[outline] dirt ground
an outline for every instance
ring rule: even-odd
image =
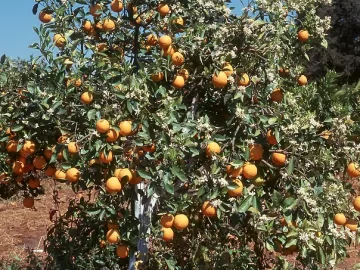
[[[29,250],[34,251],[34,255],[43,256],[43,241],[46,236],[47,228],[53,223],[50,219],[50,213],[55,207],[53,202],[52,191],[55,189],[58,193],[60,211],[64,211],[66,208],[70,199],[74,198],[74,193],[69,186],[63,185],[58,185],[55,187],[52,180],[47,180],[42,184],[46,193],[35,198],[35,205],[34,209],[27,209],[23,207],[21,197],[15,197],[9,200],[0,200],[0,260],[10,260],[16,258],[25,259]]]
[[[52,191],[55,187],[53,181],[49,180],[44,183],[45,194],[35,198],[35,209],[27,209],[23,207],[20,197],[9,200],[0,200],[0,261],[4,260],[8,261],[17,258],[23,261],[27,256],[29,250],[32,250],[36,256],[43,258],[45,255],[43,251],[43,241],[46,236],[47,229],[52,223],[50,220],[50,213],[55,207],[52,196]],[[348,248],[349,257],[335,268],[340,270],[353,270],[360,269],[360,259],[359,254],[360,248],[352,246]],[[60,200],[60,211],[64,211],[68,204],[69,200],[75,197],[75,195],[69,186],[63,184],[55,186],[58,192],[58,196]]]

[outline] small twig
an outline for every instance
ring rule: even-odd
[[[192,119],[193,121],[195,118],[195,116],[198,102],[199,96],[198,92],[197,95],[194,97],[193,97],[191,105]]]
[[[232,151],[235,151],[235,142],[237,134],[239,131],[241,125],[239,124],[237,127],[233,136],[232,143]]]
[[[272,169],[276,169],[276,167],[275,167],[266,161],[262,159],[261,162],[265,164],[267,166]]]

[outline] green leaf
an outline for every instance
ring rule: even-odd
[[[246,148],[245,152],[243,156],[245,160],[249,160],[250,156],[250,151],[249,147],[246,147]]]
[[[272,125],[278,121],[278,118],[276,117],[270,117],[272,118],[268,119],[268,124],[271,125]]]
[[[332,96],[333,101],[334,100],[340,97],[341,96],[345,95],[346,94],[346,90],[343,89],[338,91]]]
[[[326,260],[324,252],[321,246],[318,246],[318,250],[317,250],[318,252],[317,253],[319,260],[323,266],[325,263],[325,258]]]
[[[275,207],[280,207],[281,204],[283,200],[283,195],[277,191],[275,189],[272,197],[273,203]]]
[[[325,48],[327,49],[328,47],[328,42],[325,38],[321,41],[321,45]]]
[[[291,240],[286,243],[285,248],[289,248],[289,247],[297,244],[297,239],[296,238],[292,238]]]
[[[238,168],[242,166],[244,163],[243,161],[239,160],[234,160],[234,161],[230,163],[234,168]]]
[[[23,129],[23,126],[21,125],[15,125],[11,127],[11,131],[17,132]]]
[[[71,163],[67,162],[63,162],[61,165],[62,169],[66,171],[67,170],[71,168],[71,166],[72,168]]]
[[[96,209],[91,209],[84,211],[91,216],[93,216],[98,215],[101,211],[101,209],[98,209],[94,208]]]
[[[238,209],[239,212],[246,212],[250,207],[252,203],[253,196],[248,196],[241,204]]]
[[[100,214],[99,216],[99,220],[103,220],[106,213],[106,211],[107,210],[103,209]]]
[[[95,119],[96,114],[96,110],[94,109],[90,109],[92,110],[88,111],[87,116],[89,121],[93,120],[94,119]]]
[[[292,156],[289,162],[288,167],[287,174],[290,175],[291,175],[294,169],[294,156]]]
[[[171,194],[174,195],[174,185],[168,182],[165,182],[164,185],[166,191]]]
[[[200,187],[198,190],[198,194],[197,192],[198,196],[199,197],[205,193],[205,188],[204,187]]]
[[[285,208],[289,210],[293,208],[297,203],[297,199],[291,198],[293,197],[288,197],[290,198],[287,198],[284,200],[282,206],[283,204],[283,208]]]
[[[180,168],[176,166],[173,166],[171,170],[174,175],[178,177],[181,181],[186,182],[187,180],[186,176],[183,170]]]
[[[165,261],[169,269],[170,270],[175,270],[176,262],[175,260],[171,259],[165,259]]]
[[[152,177],[151,173],[145,170],[137,170],[137,172],[139,175],[141,177],[145,179],[152,179]]]

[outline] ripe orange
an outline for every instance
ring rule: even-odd
[[[157,36],[153,34],[149,34],[146,39],[146,45],[156,46],[154,45],[156,45],[158,41]]]
[[[73,82],[76,87],[80,87],[82,84],[82,80],[79,78]]]
[[[123,169],[119,169],[115,171],[115,176],[121,181],[123,178],[127,180],[127,181],[131,181],[133,176],[131,171],[127,168]],[[125,177],[127,178],[124,178]]]
[[[66,180],[68,180],[68,181],[73,183],[78,181],[80,177],[80,173],[78,169],[74,168],[71,168],[66,171]]]
[[[129,255],[129,247],[126,245],[119,245],[118,247],[117,245],[116,252],[117,256],[123,259],[123,258],[127,258]]]
[[[33,154],[35,151],[35,143],[31,141],[27,140],[27,142],[26,140],[22,148],[22,149],[24,152],[25,153],[29,155]]]
[[[80,100],[85,104],[90,104],[93,100],[93,94],[90,92],[85,92],[81,94]]]
[[[169,47],[172,43],[171,37],[167,35],[164,35],[160,37],[158,42],[160,47],[165,50],[165,49],[169,48]]]
[[[189,220],[187,216],[183,214],[179,214],[175,216],[173,224],[175,228],[179,230],[183,230],[188,226],[189,222]]]
[[[170,228],[164,228],[164,226],[161,230],[163,233],[162,239],[165,241],[171,241],[173,239],[174,235],[174,233],[172,229]]]
[[[280,103],[283,99],[284,95],[281,89],[279,88],[275,88],[271,94],[270,95],[271,100],[274,102]]]
[[[252,179],[256,177],[257,173],[257,168],[254,164],[248,163],[244,165],[243,172],[243,176],[247,179]]]
[[[181,53],[177,52],[176,52],[174,53],[173,53],[171,57],[172,63],[176,66],[180,66],[185,62],[185,58],[184,57]]]
[[[356,211],[360,211],[360,196],[358,196],[354,199],[353,204],[354,208]]]
[[[46,167],[44,171],[44,174],[49,177],[55,176],[54,175],[56,171],[56,168],[53,166],[50,165]]]
[[[50,160],[52,156],[53,153],[51,148],[45,148],[43,152],[46,159]]]
[[[68,138],[68,136],[67,135],[63,135],[59,137],[57,141],[58,143],[65,144],[67,142]]]
[[[250,80],[249,76],[245,73],[242,73],[239,78],[238,82],[238,86],[248,86],[250,84]]]
[[[179,89],[183,88],[185,84],[185,80],[183,76],[177,75],[176,75],[173,80],[172,82],[172,86],[177,89]]]
[[[205,201],[202,206],[201,210],[203,215],[209,217],[216,217],[217,215],[217,211],[215,207],[211,205],[210,201]]]
[[[156,151],[156,146],[154,143],[150,145],[143,146],[143,149],[145,152],[152,153]]]
[[[151,75],[151,79],[155,82],[159,82],[159,81],[163,80],[164,76],[164,73],[163,72],[159,72]]]
[[[115,12],[121,12],[123,9],[123,4],[121,0],[113,0],[110,5],[111,10]]]
[[[118,178],[116,177],[110,177],[106,182],[106,191],[109,193],[117,193],[121,191],[122,187],[120,182]]]
[[[25,166],[23,162],[19,161],[15,161],[13,164],[12,169],[13,173],[17,175],[19,175],[23,174],[23,173]]]
[[[189,79],[189,71],[186,69],[183,69],[179,70],[177,74],[183,77],[185,81]]]
[[[351,162],[348,166],[347,169],[347,173],[350,177],[355,178],[360,176],[360,168],[359,164]]]
[[[351,231],[357,231],[358,221],[354,219],[350,218],[348,219],[347,219],[345,224],[344,226],[348,228]]]
[[[100,4],[94,4],[90,6],[90,14],[94,17],[99,17],[101,14],[97,11],[100,11],[102,8]]]
[[[258,144],[254,143],[256,144],[251,144],[249,145],[250,155],[250,159],[255,160],[260,160],[262,158],[263,154],[263,149],[262,145]]]
[[[129,1],[127,5],[127,10],[132,11],[132,13],[137,13],[138,10],[136,6],[134,5]]]
[[[102,151],[101,151],[99,156],[99,160],[103,163],[110,163],[112,161],[113,157],[112,151],[109,151],[107,154],[107,156],[104,155],[106,154]]]
[[[127,136],[131,135],[132,131],[132,122],[130,121],[123,121],[119,123],[120,133],[121,136]]]
[[[184,21],[182,17],[179,17],[175,19],[171,22],[174,24],[180,25],[183,26],[184,25]]]
[[[344,214],[342,213],[337,213],[334,217],[334,223],[338,225],[345,225],[347,219],[346,218]]]
[[[6,149],[8,153],[16,153],[17,151],[18,142],[14,140],[9,140],[6,146]]]
[[[223,71],[227,76],[227,77],[231,76],[233,73],[233,68],[230,63],[226,62],[223,66],[222,72]]]
[[[110,125],[108,121],[104,119],[101,119],[97,121],[96,126],[96,130],[100,133],[107,133],[109,131],[110,127]]]
[[[157,8],[157,10],[160,14],[162,16],[166,16],[170,11],[170,7],[166,4],[165,3],[161,3]]]
[[[105,19],[103,22],[103,30],[106,31],[110,31],[114,30],[116,26],[114,21],[110,19]]]
[[[23,203],[24,207],[28,208],[32,208],[34,205],[34,198],[32,197],[26,197],[23,199]]]
[[[278,143],[275,136],[272,132],[273,131],[269,130],[268,131],[266,135],[266,139],[268,143],[272,145],[276,145]]]
[[[6,135],[10,138],[8,139],[12,139],[17,136],[16,132],[12,131],[10,127],[6,129]]]
[[[172,227],[174,222],[174,216],[171,214],[165,214],[161,217],[160,222],[160,223],[163,227],[168,228]]]
[[[235,178],[239,176],[243,173],[243,168],[242,166],[237,168],[232,167],[230,164],[228,166],[227,164],[226,171],[227,173],[230,177]]]
[[[115,229],[113,230],[118,229],[119,229],[119,225],[116,221],[110,220],[108,220],[107,225],[108,230]]]
[[[33,163],[34,167],[37,169],[43,169],[46,165],[47,164],[46,159],[42,156],[38,156],[34,158]]]
[[[214,153],[215,154],[219,154],[221,152],[221,148],[220,148],[219,144],[218,144],[215,142],[209,142],[207,146],[205,152],[206,150],[206,154],[208,157],[212,157]]]
[[[118,133],[115,129],[111,128],[110,128],[106,135],[107,135],[106,141],[109,142],[114,142],[118,139],[119,135],[119,131]]]
[[[56,47],[61,48],[63,48],[65,45],[65,41],[66,43],[65,37],[61,34],[55,34],[53,38],[54,43]]]
[[[104,52],[102,51],[108,50],[108,45],[105,43],[100,43],[98,44],[97,45],[97,50],[100,52]]]
[[[120,234],[118,230],[110,229],[112,230],[108,230],[108,232],[106,234],[106,238],[108,242],[114,244],[119,242],[120,240]]]
[[[48,13],[46,13],[43,9],[39,14],[39,20],[43,23],[49,23],[51,21],[52,17],[52,15]]]
[[[74,154],[78,153],[79,149],[78,144],[77,146],[76,142],[70,142],[68,145],[68,150],[70,154]]]
[[[175,52],[175,48],[171,45],[167,48],[162,50],[163,57],[168,57],[170,54],[171,58]]]
[[[38,178],[34,177],[30,177],[28,181],[28,185],[31,189],[35,189],[39,187],[40,185],[40,180]]]
[[[303,86],[307,84],[307,77],[305,75],[301,75],[298,79],[298,85]]]
[[[91,22],[87,20],[83,22],[82,28],[85,33],[89,33],[93,30],[93,26]]]
[[[272,154],[272,161],[275,165],[279,166],[283,166],[285,164],[286,160],[286,155],[282,153],[279,153],[275,152],[273,153]]]
[[[290,72],[288,68],[286,68],[280,67],[279,70],[279,75],[283,78],[285,78],[289,76],[290,74]]]
[[[217,74],[217,76],[215,72],[212,77],[212,82],[215,88],[223,88],[227,85],[227,81],[228,77],[225,72],[221,71]]]
[[[104,240],[100,240],[99,243],[100,248],[104,249],[106,246],[106,241]]]
[[[298,33],[298,40],[301,42],[306,42],[308,40],[309,36],[309,32],[305,30],[300,30]]]
[[[132,179],[127,183],[134,185],[136,185],[142,182],[142,178],[133,170],[132,171]]]
[[[66,179],[66,175],[65,172],[64,172],[61,170],[57,170],[54,175],[54,178],[58,180],[61,179],[61,180]]]
[[[231,183],[238,185],[238,188],[234,189],[228,189],[227,192],[229,195],[229,196],[233,197],[237,197],[241,195],[242,195],[243,189],[243,185],[240,179],[236,179]]]

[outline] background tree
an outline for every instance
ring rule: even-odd
[[[327,39],[327,49],[317,43],[309,52],[310,61],[307,66],[306,74],[308,74],[310,79],[318,79],[324,76],[328,69],[334,70],[339,74],[338,83],[341,84],[357,82],[360,78],[360,19],[357,15],[360,11],[360,2],[355,0],[348,0],[344,1],[338,0],[333,0],[331,5],[323,5],[316,10],[317,14],[322,18],[331,18],[331,27],[327,34],[326,41]]]

